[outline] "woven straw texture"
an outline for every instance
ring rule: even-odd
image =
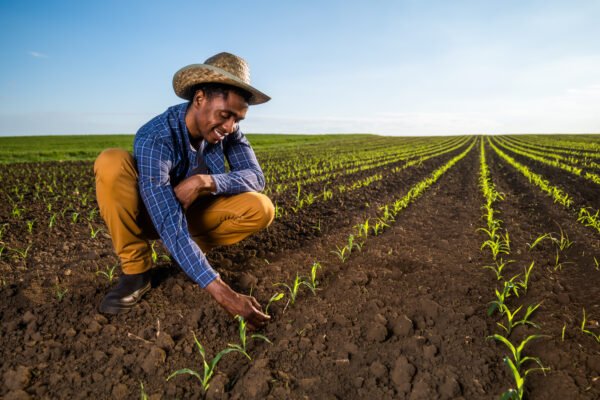
[[[173,78],[173,87],[176,94],[180,97],[190,101],[193,96],[192,89],[196,84],[212,82],[229,84],[243,89],[249,92],[252,96],[248,103],[252,105],[260,104],[270,100],[270,97],[256,89],[250,85],[250,74],[249,67],[245,60],[239,57],[229,53],[220,53],[207,59],[204,64],[193,64],[182,68],[176,72]]]

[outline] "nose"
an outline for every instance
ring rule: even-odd
[[[234,132],[237,127],[237,124],[234,117],[233,116],[229,118],[228,118],[224,124],[223,123],[223,128],[226,134],[229,134]]]

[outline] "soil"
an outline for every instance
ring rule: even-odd
[[[266,230],[237,245],[216,249],[207,254],[213,265],[235,289],[254,295],[263,306],[279,288],[273,284],[292,281],[297,273],[306,276],[313,262],[321,262],[316,296],[304,287],[294,304],[272,303],[272,320],[262,333],[273,343],[249,338],[248,352],[252,360],[234,352],[222,357],[206,394],[196,378],[184,374],[165,381],[177,369],[190,368],[202,373],[202,359],[194,344],[193,331],[210,358],[230,343],[238,343],[238,325],[175,265],[161,256],[153,270],[153,289],[130,312],[112,317],[99,314],[96,307],[112,284],[96,272],[118,263],[106,230],[91,239],[88,225],[104,227],[98,217],[71,223],[71,210],[52,229],[48,228],[48,212],[42,200],[25,195],[29,205],[17,224],[11,215],[12,205],[4,199],[0,205],[0,223],[10,223],[1,240],[7,247],[0,259],[1,377],[0,396],[5,399],[66,398],[130,399],[140,397],[141,383],[150,399],[266,399],[495,399],[514,384],[502,359],[507,353],[503,345],[486,337],[503,331],[495,324],[503,319],[485,313],[499,283],[492,272],[481,267],[491,263],[490,253],[479,249],[486,236],[480,231],[483,199],[478,186],[479,156],[478,145],[403,212],[381,235],[369,237],[363,247],[343,263],[331,251],[343,243],[355,224],[378,213],[378,207],[404,195],[409,188],[465,148],[394,174],[389,167],[363,173],[363,178],[379,171],[385,178],[368,186],[281,216]],[[549,335],[526,346],[525,354],[540,358],[548,373],[534,372],[527,377],[525,397],[531,399],[600,399],[600,344],[579,330],[583,308],[587,311],[589,329],[599,334],[600,304],[600,272],[595,268],[594,257],[600,261],[600,234],[576,222],[576,215],[556,204],[487,148],[491,177],[506,199],[497,203],[503,225],[513,239],[507,276],[514,276],[535,261],[528,292],[508,300],[511,307],[542,303],[531,319],[541,327],[518,326],[510,336],[512,342],[532,334]],[[65,180],[77,183],[79,193],[94,194],[90,163],[46,163],[21,166],[20,172],[9,166],[0,167],[3,187],[10,188],[18,181],[32,185],[57,170],[73,173]],[[527,245],[544,232],[558,234],[561,228],[574,244],[560,254],[561,268],[556,268],[556,247],[548,240],[530,251]],[[596,206],[600,205],[599,191],[579,190],[564,171],[552,170],[551,180]],[[36,220],[32,234],[28,233],[25,221]],[[60,200],[53,210],[69,206],[70,200]],[[93,200],[80,213],[85,216],[94,207]],[[14,250],[32,247],[24,258]]]

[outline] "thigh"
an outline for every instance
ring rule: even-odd
[[[186,218],[188,222],[188,227],[192,236],[197,236],[205,234],[217,228],[226,220],[240,218],[254,214],[264,208],[265,196],[262,194],[254,192],[246,192],[234,195],[207,196],[203,197],[194,203],[186,213]]]

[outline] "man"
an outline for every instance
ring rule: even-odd
[[[237,293],[223,282],[207,261],[204,252],[218,245],[231,245],[272,223],[274,213],[272,201],[258,192],[264,189],[264,177],[250,144],[239,129],[238,124],[245,116],[249,106],[266,102],[271,99],[250,85],[248,64],[242,59],[230,53],[220,53],[206,60],[204,64],[191,64],[176,72],[173,79],[175,93],[189,102],[172,107],[143,126],[135,135],[133,156],[121,149],[107,149],[100,154],[94,165],[97,195],[100,212],[108,227],[115,250],[120,259],[123,275],[102,301],[99,311],[109,314],[117,314],[134,306],[150,288],[151,249],[148,240],[161,239],[179,266],[230,314],[244,317],[252,329],[263,326],[268,320],[255,298]],[[231,170],[226,173],[225,158]]]

